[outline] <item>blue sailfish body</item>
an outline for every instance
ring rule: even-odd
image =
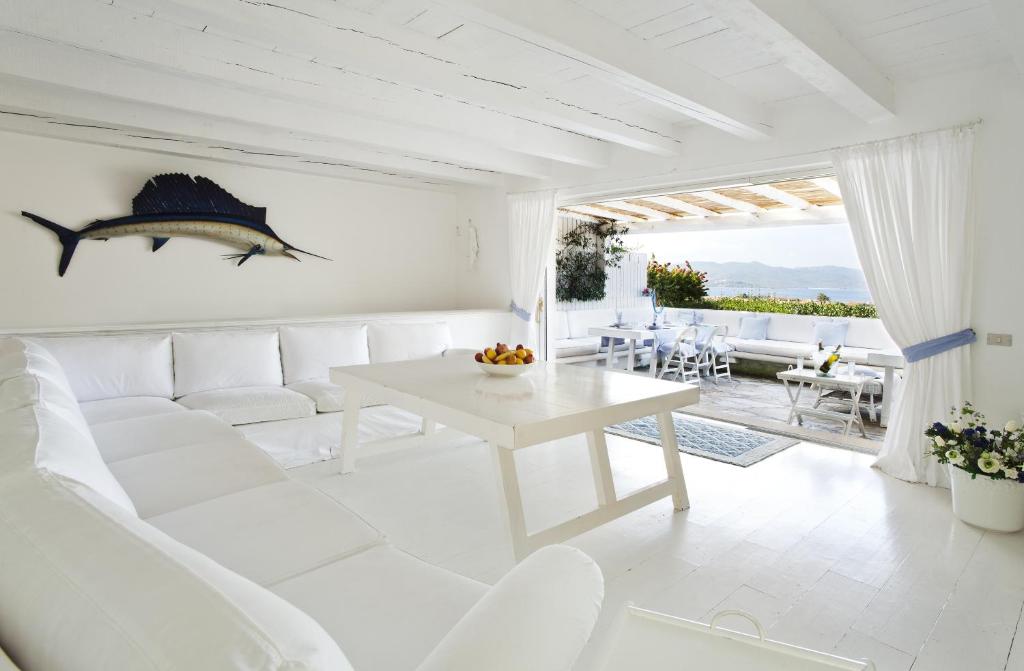
[[[55,233],[63,247],[58,270],[60,276],[64,275],[80,240],[105,240],[116,237],[143,236],[152,238],[154,252],[160,249],[171,237],[187,237],[217,240],[240,249],[240,253],[225,255],[228,259],[238,259],[239,266],[255,255],[277,255],[299,260],[292,252],[301,253],[320,258],[326,258],[297,248],[283,241],[266,223],[266,208],[248,205],[239,200],[211,180],[201,176],[192,177],[185,174],[165,174],[152,177],[133,199],[133,214],[125,216],[96,221],[75,232],[37,215],[22,211],[23,215]]]

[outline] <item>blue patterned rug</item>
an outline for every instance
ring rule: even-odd
[[[743,467],[749,466],[798,443],[795,439],[767,434],[742,427],[697,419],[673,413],[676,436],[680,451],[690,454]],[[606,433],[622,436],[657,445],[661,444],[659,427],[656,416],[643,417],[606,428]]]

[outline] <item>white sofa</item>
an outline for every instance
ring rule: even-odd
[[[852,318],[838,318],[772,313],[754,313],[718,310],[697,310],[666,308],[662,318],[667,322],[677,324],[690,323],[695,318],[703,323],[724,326],[726,330],[725,341],[731,346],[730,359],[735,360],[745,359],[784,364],[795,364],[798,359],[811,357],[817,346],[814,340],[814,322],[819,321],[839,320],[849,322],[845,343],[841,350],[842,360],[865,365],[871,353],[899,354],[899,350],[878,319]],[[611,309],[594,310],[572,310],[555,313],[557,337],[555,341],[555,350],[557,359],[568,363],[599,359],[605,356],[599,352],[600,338],[588,337],[587,330],[590,326],[609,325],[615,321],[615,311]],[[746,316],[768,316],[767,337],[762,340],[742,339],[738,337],[741,319]],[[622,310],[625,322],[650,322],[652,315],[649,307]]]
[[[82,412],[91,423],[186,410],[204,410],[237,427],[285,467],[299,466],[330,458],[340,443],[344,390],[328,381],[329,367],[439,356],[452,345],[452,335],[446,321],[383,320],[364,323],[325,322],[187,330],[35,337],[31,339],[49,350],[64,368],[76,399],[82,404]],[[360,442],[369,443],[419,431],[420,419],[391,406],[381,406],[370,400],[360,423]]]
[[[76,359],[66,372],[45,347],[18,339],[0,340],[0,647],[22,671],[209,670],[342,671],[346,670],[507,671],[568,670],[592,631],[604,592],[600,571],[581,551],[555,545],[537,552],[492,587],[430,565],[392,547],[369,525],[332,499],[297,481],[236,429],[208,411],[187,409],[167,397],[178,380],[156,375],[155,351],[170,352],[168,340],[148,335],[149,341],[130,343],[119,362]],[[60,357],[103,351],[104,344],[65,341]],[[77,402],[78,398],[113,394],[132,394]],[[122,377],[99,374],[123,366]]]

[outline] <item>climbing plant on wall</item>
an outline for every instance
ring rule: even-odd
[[[559,237],[559,248],[556,254],[556,298],[560,301],[588,301],[604,299],[608,267],[618,267],[628,250],[622,237],[629,229],[612,224],[580,223]]]

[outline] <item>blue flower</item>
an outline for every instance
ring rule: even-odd
[[[937,432],[943,432],[947,429],[946,428],[943,424],[939,422],[935,422],[932,426],[932,429]]]

